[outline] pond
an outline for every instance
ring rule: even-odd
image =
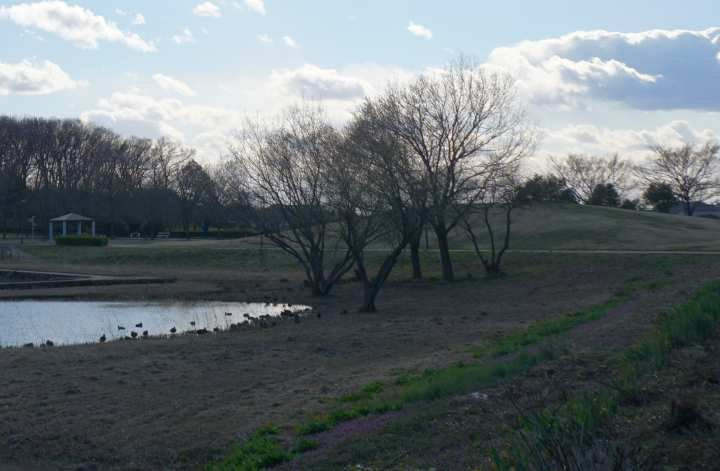
[[[150,336],[176,334],[203,329],[208,331],[228,329],[231,325],[243,322],[249,318],[258,318],[262,316],[280,316],[282,312],[288,310],[298,313],[307,310],[308,306],[281,304],[253,303],[233,303],[212,301],[198,302],[114,302],[92,301],[47,301],[32,300],[0,302],[0,347],[22,346],[31,343],[37,346],[45,343],[49,340],[55,345],[64,345],[99,342],[102,336],[107,341],[124,338],[135,334],[140,338],[145,333]]]

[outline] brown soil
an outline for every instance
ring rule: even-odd
[[[626,260],[596,264],[560,263],[529,272],[522,277],[483,281],[395,283],[382,292],[379,314],[355,314],[359,287],[351,283],[339,285],[332,296],[323,300],[309,297],[296,276],[280,277],[272,274],[230,273],[197,270],[174,274],[181,280],[173,285],[121,286],[38,291],[31,294],[84,298],[160,298],[221,299],[231,301],[276,300],[313,305],[317,314],[298,323],[284,320],[275,328],[228,332],[204,337],[191,336],[73,347],[34,349],[7,349],[0,352],[0,369],[3,387],[0,391],[0,463],[27,469],[176,469],[196,465],[223,454],[238,437],[270,421],[283,423],[322,408],[322,401],[399,371],[445,365],[468,356],[467,347],[537,319],[604,302],[631,276],[654,276],[654,268]],[[633,316],[637,308],[619,311],[596,330],[579,331],[576,341],[585,349],[608,346],[608,340],[632,332],[623,315],[646,324],[650,313]],[[674,268],[674,277],[686,288],[705,276],[716,276],[720,271],[709,262],[700,264],[686,263]],[[2,297],[25,296],[29,293],[4,292]],[[676,288],[663,297],[663,304],[675,295]]]

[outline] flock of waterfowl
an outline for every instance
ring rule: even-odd
[[[258,316],[252,316],[248,313],[243,313],[244,320],[240,322],[226,324],[229,330],[235,330],[247,327],[257,326],[263,328],[276,327],[278,317],[266,314]],[[149,330],[138,331],[143,328],[143,322],[134,324],[135,330],[131,330],[129,334],[119,338],[125,340],[132,340],[140,338],[148,339],[151,336]],[[280,318],[292,318],[295,323],[300,323],[300,315],[311,309],[307,308],[301,312],[284,309],[280,314]],[[209,328],[197,328],[197,322],[193,320],[189,322],[190,328],[186,333],[199,335],[210,334]],[[108,341],[108,336],[104,333],[98,339],[99,343],[104,343]],[[174,326],[168,330],[171,336],[178,333],[178,328]],[[54,341],[48,340],[40,346],[54,347]],[[117,325],[117,332],[127,332],[127,328],[122,325]],[[233,316],[233,312],[224,312],[225,318],[229,319]],[[217,333],[223,330],[218,327],[214,327],[212,331]],[[34,343],[28,343],[24,347],[34,348]],[[292,308],[293,304],[288,304],[287,307]],[[272,303],[266,302],[265,305],[268,306]],[[274,302],[273,307],[278,305]],[[320,317],[319,312],[316,316]]]

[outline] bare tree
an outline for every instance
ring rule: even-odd
[[[180,212],[183,229],[187,238],[190,238],[190,224],[193,217],[206,211],[217,201],[215,186],[213,181],[204,168],[193,159],[190,159],[187,163],[178,169],[175,179],[175,186],[180,204]]]
[[[671,147],[657,146],[651,147],[655,155],[644,165],[638,168],[638,175],[649,183],[660,184],[664,183],[670,185],[675,196],[682,204],[686,215],[693,215],[697,201],[706,201],[720,195],[720,144],[709,142],[700,147],[687,144],[680,147]]]
[[[593,192],[598,185],[611,184],[623,195],[633,188],[633,166],[627,161],[622,159],[616,154],[606,158],[579,154],[570,154],[563,158],[550,157],[551,168],[556,177],[565,181],[574,192],[578,200],[585,204],[589,203]]]
[[[524,113],[518,104],[513,80],[507,76],[488,72],[463,58],[442,71],[422,76],[408,86],[391,88],[379,99],[388,129],[409,148],[421,166],[428,191],[428,222],[434,230],[438,243],[444,279],[449,281],[454,279],[448,236],[450,231],[462,220],[463,214],[451,211],[452,207],[462,200],[464,208],[468,208],[482,194],[476,180],[488,172],[489,154],[510,156],[524,153],[533,140],[528,130]]]
[[[477,202],[470,210],[465,212],[462,220],[464,229],[471,241],[476,254],[479,258],[488,276],[499,276],[502,272],[501,266],[503,257],[510,246],[512,213],[518,200],[518,192],[521,186],[518,180],[518,171],[519,163],[511,165],[506,165],[489,175],[485,182],[482,193]],[[475,226],[475,220],[478,216],[481,219],[485,234],[485,238],[481,237]],[[497,224],[503,227],[501,231],[496,228]],[[486,237],[487,245],[482,244]]]
[[[329,191],[327,169],[327,162],[340,146],[341,136],[327,122],[321,110],[307,105],[289,108],[276,128],[268,128],[257,122],[248,124],[237,136],[237,143],[229,150],[244,175],[245,191],[252,197],[256,216],[249,222],[276,246],[297,260],[304,268],[307,283],[311,286],[314,295],[327,295],[337,281],[353,266],[353,256],[330,231],[336,217],[328,207]]]
[[[424,225],[426,189],[405,145],[388,132],[381,114],[373,103],[369,101],[364,104],[346,130],[345,145],[329,164],[329,179],[332,190],[330,202],[338,217],[341,237],[345,242],[353,257],[358,275],[363,284],[363,301],[360,312],[375,312],[377,296],[386,282],[403,251],[413,239],[418,239]],[[366,248],[374,242],[382,242],[386,249],[376,270],[372,270],[366,260]]]

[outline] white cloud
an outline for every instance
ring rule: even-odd
[[[154,44],[145,40],[136,34],[120,30],[114,23],[106,21],[104,17],[95,14],[89,10],[77,5],[69,5],[63,1],[41,1],[34,3],[21,3],[10,6],[0,6],[0,19],[7,19],[21,26],[28,28],[32,27],[58,36],[73,43],[82,48],[93,49],[97,48],[100,41],[117,42],[124,44],[129,47],[144,52],[153,52],[157,50]]]
[[[407,30],[412,34],[416,36],[424,38],[428,40],[432,39],[433,35],[432,31],[423,25],[417,24],[410,20]]]
[[[687,121],[676,120],[653,129],[615,129],[587,124],[579,125],[571,125],[557,129],[545,130],[541,149],[546,153],[559,155],[571,152],[592,155],[604,155],[616,153],[635,161],[640,161],[650,153],[649,148],[655,145],[679,146],[687,143],[692,144],[704,143],[713,140],[717,141],[720,136],[714,131],[710,129],[695,129]]]
[[[153,74],[153,80],[164,90],[188,97],[195,96],[196,93],[189,85],[182,81],[160,73]]]
[[[283,41],[286,45],[287,46],[291,48],[299,48],[299,46],[297,42],[291,37],[286,35],[287,36],[283,36]]]
[[[175,98],[158,98],[143,94],[138,89],[125,92],[115,92],[110,97],[99,100],[97,108],[83,112],[80,118],[86,122],[91,122],[111,128],[122,134],[150,138],[169,137],[189,146],[196,148],[200,157],[207,160],[217,158],[220,151],[226,150],[219,136],[230,136],[231,132],[242,124],[243,116],[239,113],[223,108],[195,105],[188,105]]]
[[[219,7],[211,2],[207,1],[194,6],[193,13],[198,16],[220,18],[222,14]]]
[[[138,13],[137,13],[134,18],[133,21],[133,25],[144,25],[146,24],[146,20],[144,16],[142,14]]]
[[[505,70],[515,76],[522,92],[535,103],[581,107],[586,100],[618,102],[641,110],[683,109],[720,110],[720,59],[720,27],[702,31],[671,30],[655,30],[637,33],[621,33],[602,31],[580,31],[560,37],[536,41],[525,41],[510,47],[497,48],[490,55],[488,66]]]
[[[266,15],[266,9],[264,4],[264,0],[245,0],[245,4],[250,10],[255,12],[261,15]]]
[[[269,44],[273,42],[273,39],[267,34],[261,34],[257,35],[257,40],[262,43]]]
[[[186,27],[181,33],[177,34],[172,37],[173,41],[178,44],[195,43],[195,38],[191,30]]]
[[[25,60],[15,64],[0,63],[0,96],[15,94],[24,95],[45,95],[61,91],[75,89],[88,83],[74,80],[55,63],[48,61],[36,62]]]
[[[364,97],[368,93],[369,87],[365,82],[353,77],[339,74],[335,69],[324,69],[308,63],[301,67],[293,70],[274,71],[271,75],[271,82],[277,87],[293,95],[308,99],[331,100],[352,100]]]

